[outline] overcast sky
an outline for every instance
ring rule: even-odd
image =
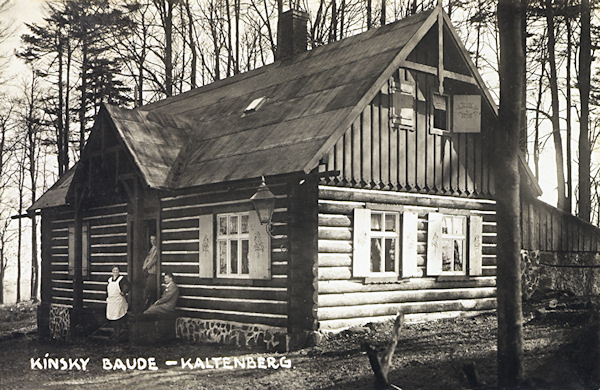
[[[12,56],[13,51],[20,46],[20,35],[26,31],[25,23],[29,23],[40,22],[42,18],[42,4],[46,1],[42,0],[12,0],[13,6],[2,16],[3,20],[5,17],[12,21],[13,26],[16,30],[14,35],[5,42],[0,49],[5,52],[11,55],[8,79],[12,81],[13,87],[24,70],[21,61]]]

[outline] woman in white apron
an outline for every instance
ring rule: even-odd
[[[129,290],[129,281],[121,275],[119,275],[119,268],[115,266],[112,270],[112,277],[108,279],[107,292],[106,318],[112,323],[113,329],[113,336],[116,340],[119,338],[123,321],[128,309],[128,304],[126,299],[126,295]]]

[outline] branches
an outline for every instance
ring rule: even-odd
[[[391,341],[383,351],[378,352],[371,346],[367,344],[363,346],[369,358],[370,364],[375,376],[374,390],[380,390],[388,389],[391,387],[398,388],[392,385],[391,385],[388,379],[388,375],[392,365],[392,360],[404,321],[404,314],[397,313],[393,328]]]

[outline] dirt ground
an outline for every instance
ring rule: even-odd
[[[17,309],[0,308],[0,389],[121,389],[372,389],[373,378],[368,359],[361,346],[365,342],[382,347],[389,340],[392,324],[379,324],[344,332],[327,338],[318,346],[288,353],[284,355],[242,348],[209,344],[187,344],[177,341],[161,346],[133,346],[86,340],[69,345],[38,342],[34,331],[35,307],[30,304]],[[496,383],[496,315],[489,314],[417,324],[408,324],[403,327],[390,374],[390,382],[403,389],[468,389],[469,385],[462,368],[466,363],[475,362],[481,381],[487,384],[482,388],[494,388]],[[598,302],[598,298],[575,298],[557,293],[524,306],[524,345],[527,383],[526,387],[540,389],[599,389],[591,373],[598,370],[599,328],[589,327],[591,312],[589,302]],[[113,369],[119,358],[125,365],[134,361],[149,364],[151,356],[156,363],[157,370]],[[65,358],[65,367],[70,360],[77,363],[65,370],[43,367],[52,358]],[[230,357],[228,368],[208,368],[204,360],[218,357]],[[244,369],[232,366],[235,357],[249,364],[253,360],[260,367]],[[80,360],[89,358],[84,371]],[[194,366],[182,367],[182,359]],[[168,367],[166,361],[176,361],[175,365]],[[261,357],[264,365],[269,368],[260,368]],[[111,364],[103,363],[104,357]]]

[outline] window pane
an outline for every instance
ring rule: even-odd
[[[453,240],[443,239],[442,242],[442,271],[452,271],[452,261],[454,256],[453,251]]]
[[[372,213],[371,216],[371,230],[376,231],[381,231],[382,229],[382,214]]]
[[[442,234],[447,234],[451,232],[452,230],[452,218],[450,217],[443,217],[442,222]]]
[[[242,256],[241,260],[242,264],[242,274],[249,274],[249,261],[248,257],[249,249],[249,241],[247,240],[241,240],[242,248],[241,254]]]
[[[464,252],[464,241],[462,240],[454,240],[454,271],[462,271],[464,270],[463,266]]]
[[[238,216],[230,216],[230,220],[229,229],[230,234],[237,234],[238,232]]]
[[[381,272],[382,250],[382,243],[380,238],[371,238],[371,257],[370,272]]]
[[[397,215],[395,214],[386,214],[385,217],[385,231],[392,232],[396,232],[396,223]]]
[[[219,217],[219,235],[226,235],[227,233],[227,217]]]
[[[461,216],[457,216],[459,217],[455,217],[453,222],[454,234],[459,236],[463,236],[464,234],[464,222],[466,218],[465,218]]]
[[[248,215],[242,215],[241,218],[241,233],[244,234],[248,233],[249,231],[248,225],[249,217]]]
[[[389,238],[385,240],[385,271],[388,272],[394,272],[395,270],[395,251],[396,239],[391,239]]]
[[[231,270],[231,274],[237,274],[238,272],[238,242],[237,240],[233,240],[231,241],[230,242],[230,254]]]
[[[223,240],[219,240],[218,244],[219,244],[218,248],[219,268],[219,273],[222,274],[227,274],[227,241]]]

